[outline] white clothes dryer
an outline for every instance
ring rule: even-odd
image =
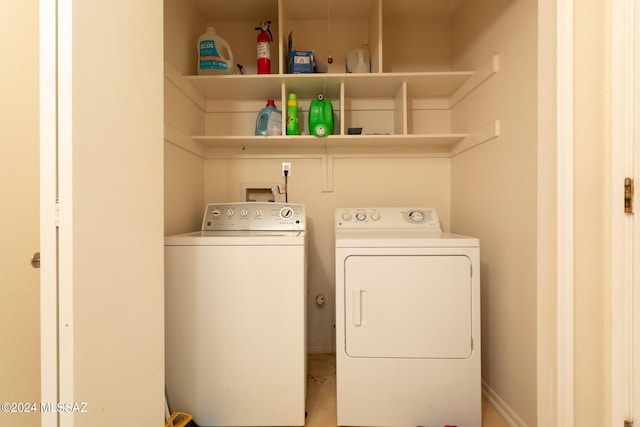
[[[190,413],[199,426],[301,426],[305,424],[306,366],[306,221],[304,205],[269,203],[210,204],[206,208],[201,231],[165,238],[165,326],[166,386],[169,405],[175,410]]]
[[[478,239],[442,232],[436,210],[426,208],[342,208],[335,211],[336,276],[336,309],[337,421],[339,426],[438,426],[481,427],[480,259]]]

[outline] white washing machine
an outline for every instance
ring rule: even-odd
[[[481,400],[480,285],[479,239],[442,232],[436,210],[424,208],[343,208],[335,211],[336,267],[336,305],[337,421],[339,426],[367,426],[404,427],[453,425],[459,427],[481,427]]]
[[[305,421],[306,367],[306,230],[304,205],[269,203],[228,203],[207,205],[201,231],[165,238],[165,325],[166,387],[169,404],[173,410],[190,413],[199,426],[303,426]]]

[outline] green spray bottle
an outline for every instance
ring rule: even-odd
[[[334,125],[333,114],[333,108],[330,100],[326,99],[323,94],[319,94],[316,99],[311,101],[309,112],[309,130],[312,135],[320,137],[331,135],[333,132]]]
[[[297,95],[293,93],[288,95],[287,108],[287,114],[286,135],[298,135],[299,131],[298,122],[298,106]]]

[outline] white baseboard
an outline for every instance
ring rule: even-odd
[[[527,425],[506,403],[485,381],[482,381],[482,390],[486,400],[490,403],[503,418],[510,427],[528,427]]]

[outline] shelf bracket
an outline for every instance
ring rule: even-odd
[[[206,106],[207,102],[204,96],[190,84],[180,72],[170,62],[165,60],[164,67],[165,79],[168,81],[186,96],[190,100],[202,110],[203,112],[206,111]]]
[[[483,83],[499,71],[499,55],[495,54],[474,72],[472,76],[462,84],[450,98],[450,108],[452,108]]]
[[[450,153],[450,157],[454,157],[466,151],[483,143],[498,137],[501,132],[501,125],[500,120],[494,120],[481,128],[469,133],[469,136],[464,139],[453,146],[452,147]]]
[[[165,123],[164,128],[164,140],[170,142],[176,146],[186,150],[202,158],[205,158],[205,147],[198,143],[194,141],[192,137],[187,136],[180,131]]]
[[[322,157],[322,192],[334,192],[334,156],[331,154],[323,154]]]

